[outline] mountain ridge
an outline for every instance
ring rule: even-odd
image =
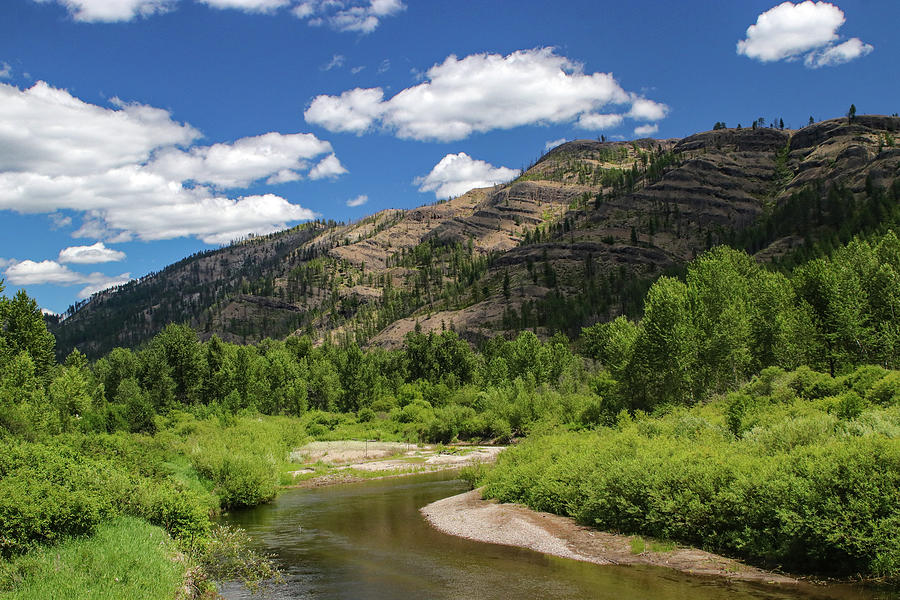
[[[798,130],[767,128],[717,129],[677,139],[620,141],[574,140],[551,149],[513,181],[412,209],[387,209],[348,224],[316,221],[186,258],[157,273],[92,297],[63,321],[51,324],[61,355],[75,348],[95,357],[116,346],[138,346],[171,321],[190,323],[204,339],[216,335],[227,341],[253,343],[265,338],[307,333],[315,339],[395,347],[409,331],[453,328],[472,343],[528,327],[544,337],[560,331],[573,335],[583,325],[639,311],[641,293],[662,273],[674,273],[699,253],[720,242],[747,248],[764,260],[777,260],[815,241],[826,220],[842,201],[850,212],[863,210],[877,190],[891,190],[898,180],[900,153],[892,135],[900,130],[900,117],[861,116],[823,121]]]

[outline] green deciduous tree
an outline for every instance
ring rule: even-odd
[[[153,339],[153,344],[161,349],[166,361],[171,369],[171,377],[175,384],[175,397],[178,402],[184,404],[191,404],[198,400],[200,395],[200,385],[203,365],[202,364],[201,348],[195,331],[186,325],[170,324]]]

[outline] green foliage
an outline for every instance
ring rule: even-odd
[[[477,474],[477,484],[487,484],[487,494],[503,501],[523,502],[536,509],[572,516],[582,523],[609,530],[673,540],[743,557],[761,565],[805,572],[895,578],[900,576],[900,525],[895,506],[900,494],[900,412],[865,403],[852,387],[864,374],[861,370],[837,380],[823,373],[770,371],[723,400],[654,417],[621,418],[616,426],[589,433],[555,433],[531,438],[502,454],[495,469]]]
[[[266,581],[277,577],[279,572],[271,556],[262,554],[254,549],[253,543],[246,531],[239,528],[217,525],[195,553],[196,558],[210,577],[219,581],[241,580],[254,590],[260,581]]]
[[[0,368],[9,357],[24,351],[30,355],[37,377],[47,377],[55,363],[55,339],[45,326],[43,316],[35,300],[27,296],[24,290],[20,290],[11,300],[0,295]],[[0,285],[0,292],[4,291]]]
[[[53,543],[65,536],[91,534],[101,521],[117,513],[121,508],[130,485],[127,475],[110,463],[94,460],[65,448],[58,448],[37,444],[11,442],[4,445],[0,461],[0,555],[7,556],[20,553],[42,543]]]
[[[44,600],[50,598],[65,598],[69,600],[104,598],[142,598],[150,600],[171,600],[175,595],[189,566],[186,560],[174,560],[177,549],[162,530],[136,518],[120,517],[99,526],[94,536],[71,538],[57,545],[38,549],[8,562],[0,563],[0,594],[8,600]]]
[[[171,377],[174,382],[176,399],[183,404],[189,404],[194,402],[198,399],[201,370],[201,360],[200,347],[196,332],[186,325],[170,324],[159,334],[153,340],[153,345],[160,348],[171,370]]]
[[[897,368],[900,333],[894,317],[900,310],[900,242],[893,232],[869,241],[855,240],[826,258],[813,260],[795,269],[791,278],[767,271],[745,253],[720,246],[700,256],[688,266],[685,282],[663,276],[651,288],[645,299],[643,320],[634,324],[623,317],[582,330],[581,350],[602,363],[618,385],[606,386],[609,409],[650,410],[666,404],[687,405],[736,388],[739,384],[767,367],[795,368],[803,363],[836,375],[865,363],[877,363],[889,368]],[[799,374],[795,385],[806,385]],[[862,400],[868,389],[856,391]],[[848,397],[846,410],[854,410]]]

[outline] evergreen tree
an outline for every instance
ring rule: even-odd
[[[27,296],[25,290],[19,290],[12,300],[0,296],[0,338],[3,348],[0,353],[10,357],[20,352],[25,352],[30,355],[37,375],[41,377],[49,377],[51,368],[55,365],[55,339],[46,327],[42,313],[35,300]],[[4,289],[0,283],[0,292]]]

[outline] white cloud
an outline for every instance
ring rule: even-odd
[[[374,15],[381,16],[389,16],[401,11],[406,8],[401,0],[371,0],[370,3],[369,9]]]
[[[664,118],[667,114],[669,109],[667,105],[643,98],[635,98],[630,111],[628,112],[627,116],[635,120],[650,121],[658,121]]]
[[[365,66],[357,66],[350,69],[351,73],[354,75],[358,74],[366,68]]]
[[[130,280],[130,273],[125,273],[115,276],[108,276],[99,272],[87,274],[74,271],[56,261],[46,260],[38,262],[30,260],[13,261],[5,272],[7,278],[10,283],[18,286],[48,284],[64,286],[79,285],[87,285],[78,294],[78,298],[85,298],[98,291],[117,285],[123,284]]]
[[[871,53],[874,49],[872,45],[863,42],[858,38],[852,38],[838,45],[829,47],[821,51],[809,53],[804,62],[805,65],[812,68],[818,68],[824,66],[834,66],[846,63],[865,55]]]
[[[309,179],[316,180],[326,178],[333,178],[348,172],[346,168],[342,165],[336,155],[331,154],[322,160],[309,171]]]
[[[321,67],[321,70],[326,71],[331,70],[335,68],[339,68],[344,65],[346,58],[342,55],[334,54],[330,61]]]
[[[561,138],[554,140],[545,142],[544,152],[546,152],[568,141],[566,138]]]
[[[363,34],[367,34],[377,29],[383,18],[393,16],[404,10],[406,6],[401,0],[371,0],[367,1],[353,0],[303,0],[291,10],[297,18],[304,19],[312,26],[318,26],[326,23],[333,29],[344,32],[355,32]]]
[[[217,144],[205,147],[195,147],[186,152],[176,148],[168,148],[160,151],[147,168],[174,181],[191,181],[210,184],[224,188],[246,187],[257,180],[278,174],[282,182],[289,176],[282,171],[302,171],[309,167],[305,160],[332,151],[331,143],[320,140],[311,134],[283,134],[272,132],[258,136],[242,138],[230,144]]]
[[[155,240],[194,236],[209,244],[221,244],[245,237],[249,234],[265,234],[287,228],[287,223],[313,219],[318,215],[310,210],[291,203],[277,195],[266,194],[261,196],[249,196],[236,199],[221,197],[212,197],[167,205],[163,210],[156,206],[140,205],[118,207],[101,212],[102,222],[112,231],[134,231],[141,240]]]
[[[287,169],[284,169],[272,175],[266,179],[266,183],[270,185],[274,185],[302,180],[303,176],[298,172]]]
[[[580,115],[576,124],[580,128],[588,130],[605,130],[617,127],[624,121],[623,115],[615,114],[584,113]]]
[[[120,275],[108,277],[98,282],[89,284],[78,292],[77,297],[79,299],[83,299],[88,298],[94,294],[112,287],[126,284],[131,280],[130,273],[124,273]]]
[[[56,89],[41,81],[24,90],[8,84],[0,84],[0,171],[27,172],[32,171],[52,175],[81,175],[147,160],[153,150],[161,146],[188,144],[201,135],[194,128],[173,121],[167,111],[135,103],[126,103],[114,98],[115,110],[83,102],[64,90]]]
[[[368,196],[363,194],[356,197],[352,199],[346,200],[346,206],[351,207],[358,207],[363,205],[368,202]]]
[[[361,134],[370,128],[383,112],[383,91],[379,88],[373,88],[367,89],[358,88],[344,92],[339,96],[333,96],[321,95],[316,97],[303,115],[308,122],[320,125],[332,132],[353,132]]]
[[[759,15],[756,24],[747,27],[746,38],[737,42],[737,53],[762,62],[769,62],[782,60],[793,61],[805,56],[804,63],[809,67],[841,64],[871,52],[872,47],[855,38],[836,46],[839,36],[837,31],[846,22],[842,9],[828,2],[807,0],[801,3],[784,2]]]
[[[641,137],[646,137],[652,135],[658,131],[658,125],[654,124],[648,124],[641,126],[637,127],[633,130],[635,135]]]
[[[12,68],[8,63],[4,62],[0,62],[0,79],[9,79],[12,75]]]
[[[174,4],[176,0],[55,0],[59,4],[65,7],[73,18],[78,21],[91,22],[108,22],[129,21],[137,17],[147,17],[154,14],[167,12]],[[34,0],[43,3],[54,0]]]
[[[48,216],[52,223],[51,225],[51,229],[55,230],[70,226],[72,223],[72,219],[70,216],[64,215],[60,213],[50,213]]]
[[[83,215],[82,226],[72,236],[115,241],[193,236],[215,243],[255,233],[268,233],[293,222],[314,217],[313,212],[271,194],[234,199],[222,196],[216,189],[242,187],[266,177],[272,183],[297,180],[310,167],[309,160],[332,151],[331,145],[310,134],[282,134],[274,132],[210,146],[188,147],[201,134],[189,125],[174,122],[168,112],[149,106],[115,100],[110,108],[90,104],[41,82],[26,90],[0,83],[0,210],[55,214],[64,209]],[[60,224],[71,217],[51,217]]]
[[[520,170],[503,167],[496,167],[484,161],[474,159],[464,152],[456,154],[447,154],[431,171],[428,175],[415,178],[413,183],[419,186],[419,192],[427,192],[434,191],[436,198],[447,198],[460,195],[472,189],[491,186],[509,181],[519,175]]]
[[[65,248],[59,252],[58,263],[91,264],[122,261],[126,258],[126,254],[120,251],[107,248],[103,242],[98,242],[89,246],[73,246]]]
[[[400,92],[386,101],[381,88],[347,90],[339,96],[321,95],[314,99],[305,113],[306,120],[332,131],[363,133],[378,124],[402,138],[447,141],[463,139],[471,134],[526,125],[570,122],[576,119],[597,120],[596,110],[612,105],[629,105],[652,102],[624,91],[610,73],[585,74],[580,64],[557,54],[551,47],[513,52],[506,56],[495,54],[476,54],[460,59],[452,55],[429,69],[423,82]]]
[[[11,264],[11,260],[0,257],[0,268],[3,268],[10,264]]]
[[[211,7],[219,9],[234,9],[249,13],[271,13],[284,6],[290,4],[291,0],[196,0]]]

